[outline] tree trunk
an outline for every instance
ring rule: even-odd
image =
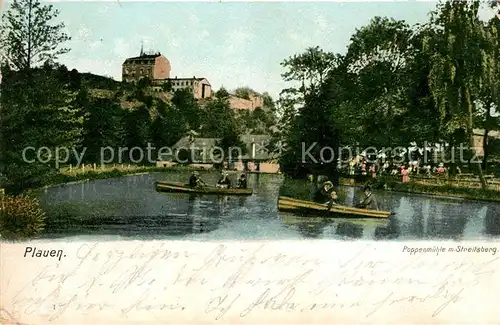
[[[487,129],[485,129],[483,140],[483,145],[482,143],[483,149],[483,153],[484,153],[482,165],[482,169],[486,172],[487,168],[487,162],[489,153],[488,148],[488,138],[489,130]]]
[[[485,129],[483,141],[483,150],[484,154],[482,167],[485,172],[487,169],[487,165],[489,153],[488,146],[488,135],[490,130],[489,129],[493,122],[492,120],[493,116],[491,114],[491,110],[493,105],[493,101],[489,99],[490,103],[486,111],[485,125]]]
[[[32,40],[31,37],[33,32],[32,29],[32,9],[33,7],[32,0],[29,1],[28,14],[28,31],[27,50],[27,57],[26,64],[27,69],[30,69],[31,65],[32,44]]]
[[[468,110],[468,123],[467,127],[469,136],[469,140],[470,150],[475,153],[474,133],[473,128],[473,104],[471,100],[470,90],[467,84],[465,87],[465,97],[466,103]],[[487,184],[483,174],[482,167],[480,162],[472,162],[469,163],[474,163],[477,167],[478,176],[479,176],[482,188],[485,189],[487,188]]]

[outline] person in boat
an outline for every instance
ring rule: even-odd
[[[378,205],[378,203],[376,197],[373,193],[371,187],[368,185],[363,187],[363,189],[365,197],[363,201],[360,202],[357,206],[358,208],[362,208],[372,210],[379,210]]]
[[[246,189],[247,187],[247,182],[246,175],[244,174],[242,174],[238,180],[238,188],[242,189]]]
[[[336,191],[334,190],[334,186],[332,182],[330,181],[325,181],[315,194],[314,200],[315,202],[327,205],[329,210],[333,205],[337,204],[336,201],[338,198]]]
[[[219,188],[225,188],[227,189],[231,187],[231,183],[226,172],[224,170],[221,175],[221,177],[217,183],[216,187],[217,186]]]
[[[200,177],[198,172],[196,171],[194,171],[190,177],[189,180],[189,186],[192,187],[196,187],[206,185]]]

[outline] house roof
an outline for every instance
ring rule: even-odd
[[[155,54],[143,54],[145,55],[129,58],[127,58],[124,62],[124,64],[130,63],[138,61],[153,61],[158,57],[162,55],[159,53]]]
[[[239,137],[246,146],[246,153],[239,158],[246,160],[252,159],[261,160],[268,160],[278,157],[273,154],[268,146],[270,143],[271,137],[268,135],[244,135]],[[212,148],[218,145],[219,138],[195,138],[187,136],[178,141],[172,148],[173,152],[180,149],[198,148],[200,150]],[[159,160],[168,160],[168,158],[172,158],[172,155],[162,155]],[[252,157],[252,144],[255,143],[255,156]]]
[[[488,133],[489,137],[500,138],[500,131],[496,131],[490,130]],[[485,132],[485,130],[483,129],[474,129],[473,131],[475,136],[484,136]]]
[[[173,149],[185,148],[189,148],[192,146],[199,148],[210,148],[216,146],[217,142],[220,139],[216,138],[193,138],[193,140],[190,139],[190,137],[185,137],[181,139],[173,146]]]
[[[194,77],[192,78],[174,78],[162,79],[165,80],[175,80],[186,81],[186,80],[188,81],[193,80],[200,81],[205,79],[206,80],[208,79],[201,77],[198,78]]]

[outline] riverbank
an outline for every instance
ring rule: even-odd
[[[395,181],[391,179],[378,178],[377,180],[373,181],[366,180],[362,181],[357,181],[351,178],[341,178],[339,182],[341,186],[362,186],[369,183],[376,190],[413,194],[431,195],[436,197],[447,198],[455,198],[479,201],[492,202],[500,202],[500,191],[489,189],[471,188],[459,187],[448,185],[435,185],[423,184],[412,182],[404,183]],[[304,180],[288,179],[281,185],[280,195],[292,197],[305,200],[310,200],[314,192],[314,183],[308,182]],[[339,189],[337,193],[341,201],[345,194],[343,190]]]
[[[411,181],[407,183],[397,182],[391,179],[377,178],[375,181],[371,182],[372,187],[376,189],[397,192],[413,194],[419,194],[432,195],[438,197],[448,197],[490,202],[500,202],[500,191],[489,189],[473,188],[453,186],[448,184],[444,185],[436,185],[416,183]],[[368,182],[357,182],[353,179],[347,178],[343,178],[339,181],[341,185],[352,186],[354,185],[359,186],[366,184]]]
[[[23,193],[27,194],[48,188],[90,182],[88,181],[130,176],[147,174],[157,172],[164,172],[164,173],[184,171],[191,171],[195,170],[202,171],[207,169],[188,166],[159,167],[153,166],[141,166],[127,165],[123,167],[116,165],[116,166],[93,169],[89,168],[85,171],[72,169],[72,170],[67,169],[51,177],[46,178],[41,186],[34,188],[24,188]]]

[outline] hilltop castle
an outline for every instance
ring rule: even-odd
[[[126,59],[122,66],[122,81],[129,82],[135,82],[143,78],[149,78],[155,86],[162,86],[167,83],[170,83],[173,91],[183,89],[188,89],[192,91],[195,98],[200,99],[208,98],[212,96],[212,91],[211,86],[206,78],[198,78],[194,77],[190,78],[170,78],[171,65],[168,59],[160,53],[145,54],[142,48],[139,56]]]
[[[174,91],[182,89],[187,89],[191,91],[196,99],[206,99],[212,97],[212,86],[206,78],[199,77],[185,78],[171,77],[171,65],[169,60],[159,52],[155,53],[145,54],[141,46],[140,56],[127,58],[122,65],[122,81],[127,82],[136,82],[142,78],[148,78],[152,81],[154,90],[159,91],[165,88],[166,84],[169,84],[171,90]],[[231,107],[237,110],[252,110],[263,107],[263,99],[261,95],[256,93],[251,93],[248,98],[240,98],[231,93],[229,100]]]

